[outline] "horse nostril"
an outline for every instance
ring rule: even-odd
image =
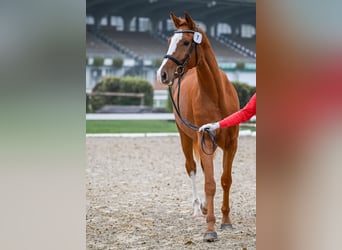
[[[164,82],[167,80],[167,74],[165,71],[161,73],[161,77],[163,83]]]

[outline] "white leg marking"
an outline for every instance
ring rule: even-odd
[[[202,207],[207,208],[206,194],[205,196],[204,194],[204,197],[202,201]]]
[[[169,49],[168,47],[167,55],[172,55],[176,50],[178,42],[182,39],[183,34],[181,33],[175,33],[171,39]],[[161,84],[161,70],[164,66],[166,63],[168,59],[166,58],[164,58],[161,65],[158,70],[157,73],[157,79]]]
[[[194,211],[193,216],[195,218],[201,217],[202,216],[201,207],[201,201],[199,197],[198,197],[196,185],[196,175],[193,171],[192,173],[191,171],[190,176],[192,182],[193,200],[193,207]]]

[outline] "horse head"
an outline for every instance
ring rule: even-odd
[[[201,59],[200,56],[201,55],[200,50],[201,49],[199,45],[203,43],[202,41],[204,36],[203,31],[197,26],[188,13],[184,13],[184,19],[176,17],[171,11],[170,16],[176,29],[173,36],[169,40],[169,47],[166,55],[165,55],[161,65],[157,72],[157,78],[159,82],[163,84],[172,85],[174,79],[180,77],[190,69],[196,66]]]

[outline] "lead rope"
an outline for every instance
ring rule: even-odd
[[[201,137],[201,147],[203,152],[208,155],[213,155],[217,148],[216,139],[215,135],[212,130],[208,129],[205,129]],[[188,121],[181,115],[180,110],[179,99],[180,101],[180,87],[181,79],[184,74],[184,70],[182,65],[182,70],[180,74],[179,73],[178,82],[177,101],[177,106],[173,98],[172,88],[173,87],[169,86],[169,92],[172,104],[178,116],[184,124],[193,130],[198,131],[199,127],[195,125],[194,125]],[[204,148],[204,146],[207,147],[207,145],[205,141],[205,131],[209,136],[212,142],[213,147],[213,151],[208,153]]]

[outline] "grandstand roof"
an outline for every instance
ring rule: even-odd
[[[220,22],[252,24],[255,28],[256,16],[256,0],[184,0],[128,0],[124,1],[120,0],[86,0],[86,14],[96,17],[102,17],[108,15],[128,17],[132,17],[136,16],[141,17],[149,17],[155,21],[168,19],[170,11],[174,12],[177,16],[183,16],[184,11],[188,12],[195,20],[199,20],[205,23],[216,23]]]

